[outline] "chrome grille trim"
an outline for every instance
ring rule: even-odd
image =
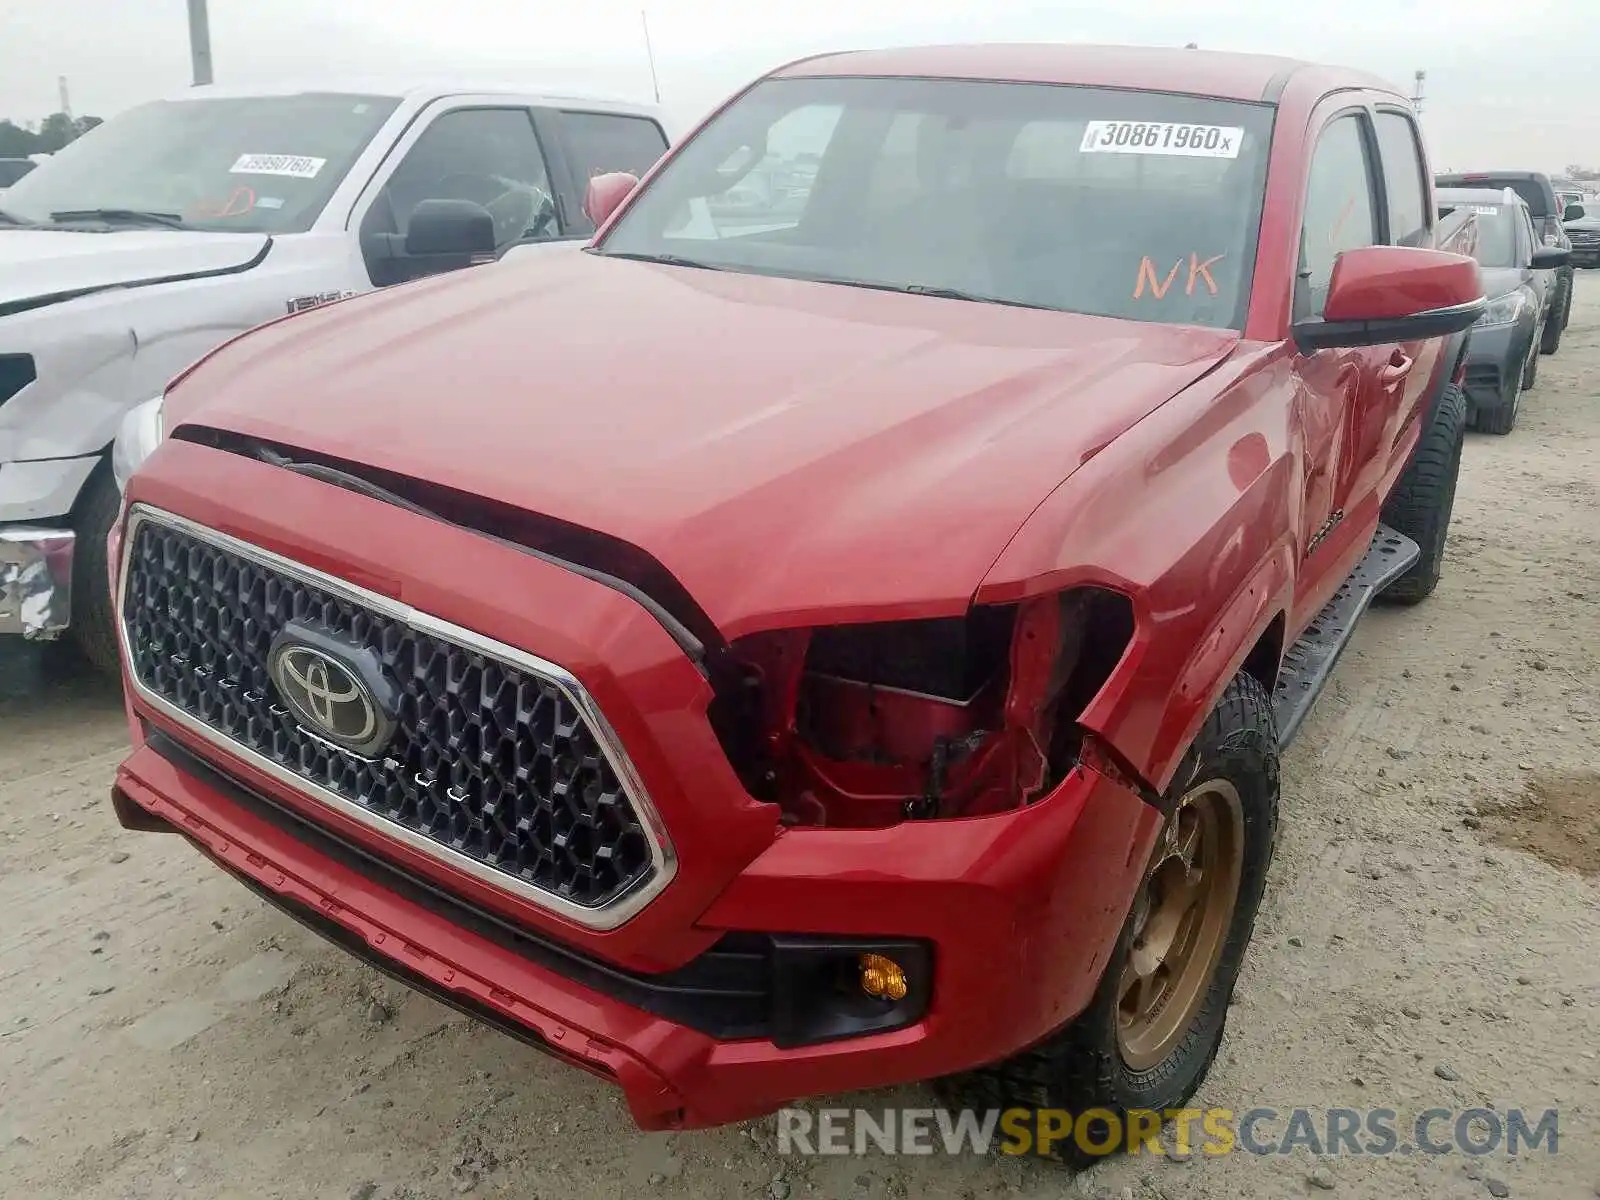
[[[606,931],[620,927],[656,898],[676,877],[678,860],[664,826],[619,738],[578,678],[555,663],[167,511],[137,503],[127,510],[116,584],[117,627],[128,678],[139,702],[225,754],[241,760],[285,787],[487,885],[512,894],[589,930]],[[125,609],[132,557],[140,527],[147,522],[180,533],[388,618],[413,630],[532,676],[557,688],[581,715],[646,834],[651,868],[631,887],[594,908],[578,904],[474,858],[371,810],[285,767],[175,705],[146,685],[136,672]]]

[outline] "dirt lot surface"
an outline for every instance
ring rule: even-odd
[[[1559,1108],[1559,1153],[1315,1158],[1304,1150],[1266,1157],[1120,1158],[1079,1176],[1014,1158],[793,1158],[776,1153],[773,1120],[703,1134],[640,1136],[611,1089],[399,989],[264,906],[173,837],[122,833],[105,799],[126,736],[117,697],[48,660],[5,652],[0,682],[0,1195],[33,1198],[419,1198],[802,1197],[837,1198],[1138,1197],[1589,1197],[1600,1194],[1600,508],[1600,273],[1582,277],[1572,326],[1508,438],[1470,437],[1443,586],[1426,606],[1371,615],[1286,762],[1283,839],[1220,1059],[1197,1102],[1229,1108]],[[836,1102],[931,1104],[926,1092],[912,1089]]]

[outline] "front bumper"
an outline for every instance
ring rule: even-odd
[[[1535,331],[1532,320],[1477,327],[1472,329],[1465,361],[1465,390],[1473,412],[1498,409],[1512,402],[1520,388],[1522,371]]]
[[[651,981],[601,963],[564,970],[534,951],[540,944],[358,852],[342,850],[318,830],[301,830],[246,779],[188,765],[165,734],[156,733],[118,769],[112,797],[125,828],[180,832],[222,867],[304,924],[406,983],[621,1088],[636,1124],[645,1129],[703,1128],[761,1116],[795,1099],[928,1079],[1006,1057],[1071,1019],[1088,1003],[1123,919],[1124,864],[1143,863],[1158,826],[1154,811],[1121,786],[1080,767],[1055,793],[1026,811],[967,822],[913,823],[884,831],[798,831],[779,838],[704,915],[702,925],[716,930],[852,928],[863,910],[885,912],[885,931],[933,944],[929,1009],[917,1023],[891,1031],[785,1049],[771,1038],[718,1038],[618,997]],[[130,710],[141,737],[153,729]],[[972,837],[978,824],[1002,837]],[[902,915],[909,896],[917,918]]]
[[[0,526],[0,635],[16,635],[35,640],[53,640],[66,630],[70,620],[72,572],[76,535],[71,529],[29,526]]]

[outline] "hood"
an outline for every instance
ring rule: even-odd
[[[1523,285],[1524,279],[1522,270],[1518,268],[1496,268],[1480,267],[1480,278],[1486,298],[1491,300],[1516,290]]]
[[[112,287],[130,287],[243,270],[258,263],[271,243],[267,235],[194,232],[178,230],[119,230],[111,232],[0,227],[0,313],[34,307]]]
[[[468,271],[344,302],[270,325],[232,344],[172,391],[167,427],[195,422],[420,478],[608,534],[649,552],[677,578],[727,637],[820,617],[841,621],[960,612],[1001,550],[1045,495],[1115,437],[1227,356],[1238,333],[1023,309],[780,279],[608,259],[584,253]]]

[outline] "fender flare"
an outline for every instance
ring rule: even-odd
[[[1272,658],[1270,676],[1260,681],[1270,691],[1274,685],[1287,638],[1287,621],[1292,602],[1295,576],[1295,555],[1291,536],[1287,532],[1259,557],[1225,601],[1220,603],[1203,636],[1194,643],[1161,710],[1158,735],[1140,761],[1124,760],[1143,785],[1144,799],[1159,806],[1187,750],[1225,690],[1276,622],[1283,621],[1286,627]],[[1111,699],[1104,690],[1080,720],[1113,748],[1119,743],[1114,730],[1106,728]],[[1125,659],[1115,674],[1138,670],[1138,661]]]

